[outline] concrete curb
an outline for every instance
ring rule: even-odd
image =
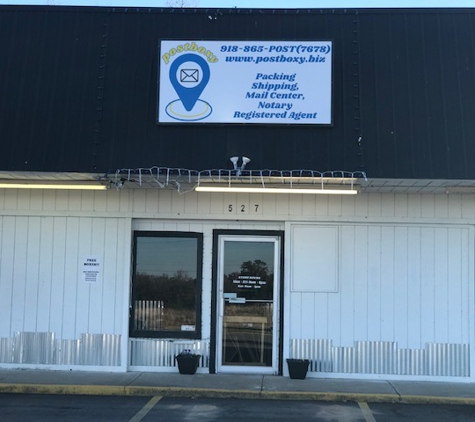
[[[127,395],[124,386],[113,386],[91,385],[70,385],[48,384],[0,384],[0,393],[32,394],[54,394],[77,395]]]
[[[31,394],[95,395],[128,396],[152,396],[196,398],[228,398],[251,399],[286,400],[297,400],[343,402],[389,403],[453,405],[475,405],[475,398],[410,395],[388,394],[354,393],[328,392],[306,392],[231,390],[198,388],[137,386],[82,385],[36,384],[0,384],[0,393]]]

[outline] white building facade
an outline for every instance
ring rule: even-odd
[[[384,193],[370,192],[352,196],[284,194],[179,193],[172,189],[126,188],[101,192],[54,190],[0,189],[0,368],[32,368],[113,371],[176,371],[174,356],[185,348],[202,353],[199,372],[226,372],[287,374],[286,357],[310,359],[309,377],[474,381],[474,240],[475,195],[469,194]],[[139,233],[198,234],[202,240],[201,267],[199,338],[158,336],[154,338],[131,335],[132,284],[134,268],[134,235]],[[240,304],[239,295],[227,293],[222,284],[226,242],[253,242],[272,246],[274,286],[269,298],[269,316],[256,316],[245,324],[254,330],[261,364],[227,364],[225,355],[227,322],[244,322],[236,316],[227,320],[226,303]],[[87,280],[85,266],[90,258],[96,262],[96,273]],[[268,343],[264,358],[263,341]]]

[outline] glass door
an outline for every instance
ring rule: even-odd
[[[219,241],[218,293],[217,366],[218,372],[267,373],[277,373],[278,337],[278,304],[280,257],[280,237],[268,236],[230,236],[222,235]]]

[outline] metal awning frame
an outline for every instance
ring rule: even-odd
[[[240,170],[216,169],[199,171],[179,168],[157,167],[150,168],[120,169],[113,174],[104,176],[112,185],[119,189],[127,187],[148,187],[173,188],[182,194],[193,190],[197,187],[204,185],[229,186],[244,186],[265,188],[280,187],[297,190],[303,188],[324,189],[355,189],[359,180],[367,180],[365,172],[335,171],[295,170]]]

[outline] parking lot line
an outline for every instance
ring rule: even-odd
[[[138,422],[142,420],[156,404],[162,397],[163,396],[154,396],[132,419],[131,418],[129,422]]]
[[[363,414],[366,421],[367,422],[376,422],[376,420],[373,415],[367,403],[365,402],[358,402],[358,404]]]

